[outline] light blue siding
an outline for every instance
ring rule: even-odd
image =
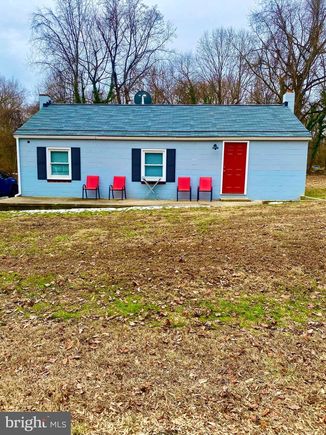
[[[248,174],[248,186],[247,195],[250,199],[275,200],[298,200],[304,193],[305,189],[307,158],[307,143],[303,142],[290,141],[282,142],[259,142],[254,141],[250,143]]]
[[[129,141],[81,140],[76,139],[64,140],[51,140],[31,139],[29,144],[26,139],[19,139],[22,195],[29,196],[80,197],[82,185],[85,181],[87,175],[99,175],[101,194],[104,198],[108,196],[108,190],[114,175],[127,175],[127,197],[132,198],[150,198],[148,187],[138,182],[131,182],[131,148],[161,149],[172,148],[176,149],[176,176],[191,176],[193,196],[195,199],[199,176],[213,176],[213,195],[215,199],[220,197],[222,153],[223,145],[221,141],[211,142],[200,141],[196,142],[178,141]],[[307,143],[300,141],[287,141],[283,142],[267,141],[251,141],[249,151],[247,193],[248,199],[275,200],[297,199],[304,193],[307,151]],[[48,147],[81,147],[81,181],[73,181],[69,183],[59,182],[49,182],[37,179],[37,169],[36,150],[37,146]],[[160,199],[176,199],[176,183],[166,183],[157,187],[157,194]],[[219,146],[218,150],[211,149],[215,143]]]

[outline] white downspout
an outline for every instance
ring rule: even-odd
[[[20,150],[19,137],[16,137],[16,145],[17,163],[18,183],[18,193],[14,196],[17,197],[21,196],[21,173],[20,156]]]

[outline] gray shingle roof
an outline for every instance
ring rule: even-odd
[[[152,105],[145,106],[129,105],[84,105],[74,104],[70,105],[58,104],[51,104],[34,115],[21,127],[15,133],[19,135],[80,136],[152,137],[267,137],[310,137],[310,134],[292,113],[289,108],[282,105]]]

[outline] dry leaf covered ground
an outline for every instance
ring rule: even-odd
[[[0,306],[1,310],[0,405],[1,410],[69,410],[73,414],[74,434],[179,434],[325,434],[325,338],[324,319],[326,275],[326,202],[304,201],[300,203],[213,209],[181,209],[59,215],[37,215],[0,213]]]

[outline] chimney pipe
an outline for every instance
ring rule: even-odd
[[[45,94],[40,94],[39,97],[39,107],[40,111],[43,107],[46,107],[51,104],[51,97],[49,95]]]
[[[294,113],[295,101],[295,93],[292,91],[287,91],[283,96],[283,104],[286,106]]]

